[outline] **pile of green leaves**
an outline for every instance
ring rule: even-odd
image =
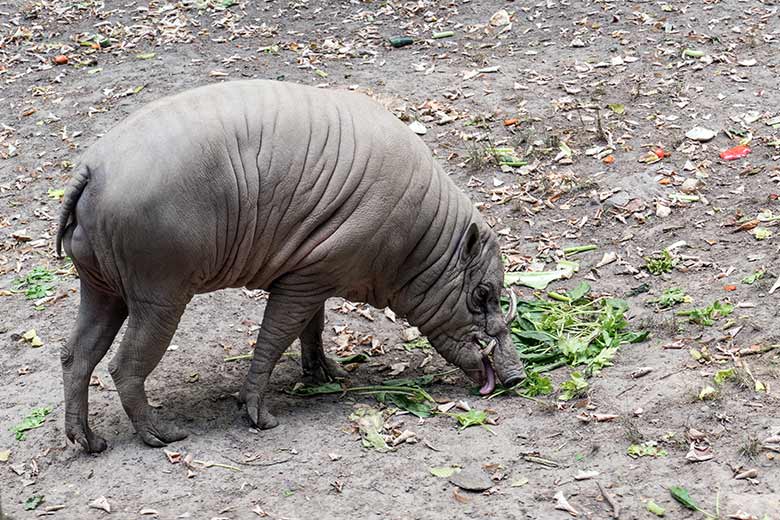
[[[294,395],[307,397],[319,395],[353,393],[373,396],[380,402],[393,405],[400,409],[405,410],[418,417],[425,418],[433,415],[437,404],[431,395],[422,388],[433,383],[435,379],[444,374],[431,374],[417,378],[395,379],[385,380],[382,385],[351,387],[346,386],[338,382],[332,382],[314,386],[297,385],[287,393]]]
[[[15,279],[12,283],[12,288],[16,291],[23,292],[28,300],[36,300],[45,297],[53,288],[48,282],[54,281],[54,274],[42,266],[37,266],[30,271],[26,276]]]
[[[580,395],[588,385],[583,378],[595,374],[605,367],[610,365],[620,345],[644,341],[648,336],[648,332],[631,332],[625,315],[629,304],[623,300],[603,297],[589,298],[591,287],[587,282],[583,282],[574,289],[562,294],[551,292],[548,299],[520,300],[517,304],[517,315],[510,328],[513,341],[528,374],[521,391],[528,397],[550,393],[552,389],[551,381],[540,375],[561,366],[584,367],[581,372],[576,372],[563,388],[563,395],[569,399]]]
[[[601,297],[592,299],[588,298],[591,288],[587,282],[582,282],[578,287],[564,294],[550,293],[551,299],[519,300],[517,306],[517,316],[511,326],[511,334],[519,355],[527,368],[539,374],[564,365],[577,366],[585,365],[587,374],[591,375],[610,365],[613,357],[621,344],[644,341],[648,336],[647,332],[630,332],[625,314],[629,306],[624,300]]]

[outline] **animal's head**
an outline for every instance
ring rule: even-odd
[[[508,324],[513,319],[514,295],[510,304],[510,316],[503,315],[500,305],[500,300],[504,277],[498,242],[494,233],[480,220],[469,225],[459,240],[456,251],[447,268],[429,288],[425,298],[439,308],[419,325],[422,332],[427,335],[431,343],[444,358],[461,369],[473,380],[482,386],[480,392],[484,395],[494,390],[496,373],[504,386],[513,386],[521,381],[525,376],[522,364],[510,339]]]

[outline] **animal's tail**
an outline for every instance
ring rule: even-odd
[[[62,257],[62,239],[68,227],[71,223],[71,217],[77,203],[89,180],[90,174],[88,168],[84,165],[80,165],[69,182],[64,195],[59,221],[59,225],[56,238],[56,250],[58,257]]]

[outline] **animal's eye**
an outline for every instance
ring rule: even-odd
[[[487,301],[489,297],[489,291],[487,287],[483,285],[478,285],[474,290],[472,294],[474,304],[480,306],[484,305]]]

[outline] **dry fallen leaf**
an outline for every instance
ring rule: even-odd
[[[579,512],[571,506],[564,496],[562,491],[559,491],[553,496],[556,501],[555,509],[565,511],[574,517],[578,516]]]
[[[102,510],[108,513],[111,513],[111,507],[108,501],[105,496],[101,496],[88,504],[88,507]]]

